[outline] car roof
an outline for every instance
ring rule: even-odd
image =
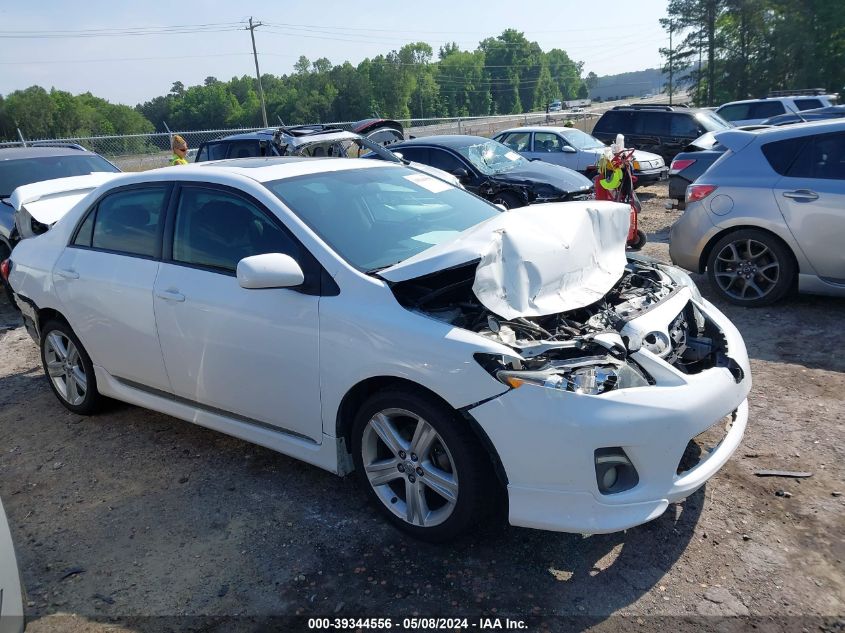
[[[714,133],[716,140],[729,147],[731,146],[733,140],[742,138],[757,140],[762,143],[783,139],[800,137],[827,132],[845,131],[845,119],[827,119],[786,126],[769,127],[752,130],[742,130],[734,128]],[[742,135],[752,135],[751,137]]]
[[[7,160],[37,158],[55,156],[80,155],[94,155],[94,153],[87,150],[78,149],[67,147],[43,146],[27,147],[0,148],[0,160]]]
[[[496,133],[497,136],[503,133],[522,132],[551,132],[565,134],[574,130],[576,130],[576,128],[564,126],[523,126],[519,127],[509,128]],[[582,130],[578,130],[576,131],[583,132]]]
[[[261,183],[312,174],[384,167],[404,167],[399,163],[394,163],[378,160],[358,160],[345,158],[277,157],[249,158],[209,161],[177,166],[169,166],[143,172],[128,173],[113,182],[119,185],[141,182],[184,180],[205,180],[212,174],[241,176]]]
[[[750,104],[750,103],[783,101],[799,99],[817,99],[821,97],[828,98],[828,95],[789,95],[791,96],[769,97],[754,99],[740,100],[728,102],[719,106],[717,110],[727,106],[733,105]]]
[[[468,135],[437,135],[417,138],[390,145],[391,150],[403,147],[418,145],[438,145],[450,148],[461,148],[490,141],[491,139],[485,137]]]

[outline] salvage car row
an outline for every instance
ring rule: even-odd
[[[653,519],[710,479],[737,448],[747,423],[751,379],[745,345],[735,327],[700,294],[686,272],[626,252],[629,206],[589,200],[591,181],[579,175],[564,187],[553,187],[536,177],[544,163],[528,160],[512,148],[482,137],[434,137],[391,144],[396,153],[336,129],[280,129],[265,147],[273,155],[280,139],[299,146],[299,155],[226,159],[135,174],[102,174],[69,182],[48,181],[17,188],[11,202],[36,236],[20,242],[0,270],[38,346],[49,383],[60,403],[77,414],[91,414],[106,396],[172,415],[274,449],[341,475],[356,471],[366,493],[389,521],[418,538],[439,541],[465,533],[486,516],[499,496],[506,498],[512,525],[587,533],[617,531]],[[718,289],[738,303],[760,304],[780,298],[796,280],[810,291],[837,291],[842,255],[791,260],[787,249],[820,249],[841,226],[842,214],[831,199],[842,184],[844,122],[824,122],[779,129],[726,131],[716,138],[730,149],[711,171],[737,156],[744,168],[770,169],[769,187],[788,177],[781,195],[804,207],[770,212],[765,228],[748,228],[741,169],[731,166],[721,184],[689,187],[689,209],[673,231],[672,258],[700,271],[703,255]],[[716,428],[722,439],[690,462],[687,447],[702,432]],[[768,237],[781,216],[793,236]]]

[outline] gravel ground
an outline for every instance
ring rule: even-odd
[[[212,621],[147,619],[143,616],[232,616],[303,615],[371,617],[451,616],[540,617],[531,627],[555,630],[568,622],[555,616],[582,616],[576,627],[613,630],[611,615],[634,616],[626,622],[645,628],[676,628],[676,621],[644,620],[645,616],[691,616],[705,630],[722,621],[698,616],[761,615],[769,626],[808,628],[807,619],[780,617],[845,615],[845,450],[843,442],[845,359],[841,337],[845,300],[805,295],[759,311],[719,304],[745,335],[754,376],[749,430],[734,458],[707,486],[654,521],[623,533],[588,537],[520,529],[491,523],[473,537],[452,545],[433,546],[411,541],[389,527],[373,512],[351,478],[343,479],[275,453],[163,415],[119,403],[91,419],[73,415],[60,406],[48,388],[35,348],[4,298],[0,300],[0,493],[7,510],[28,597],[29,631],[142,631],[156,627],[235,630],[236,619],[224,626]],[[640,222],[650,237],[645,253],[667,260],[668,229],[678,213],[663,210],[666,186],[640,189],[645,206]],[[808,479],[759,478],[753,472],[764,467],[813,472]],[[698,278],[705,296],[713,296],[704,277]],[[828,630],[842,630],[842,619]]]

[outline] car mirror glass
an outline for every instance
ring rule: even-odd
[[[278,253],[268,253],[246,257],[238,262],[236,275],[240,286],[247,289],[284,288],[298,286],[304,282],[304,274],[299,264],[289,255]]]
[[[468,171],[464,168],[457,168],[450,173],[462,181],[469,177]]]

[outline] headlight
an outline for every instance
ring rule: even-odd
[[[499,355],[476,353],[475,360],[498,381],[514,389],[530,385],[580,394],[597,395],[615,389],[648,386],[648,380],[641,370],[628,363],[601,356],[547,362],[541,369],[523,369],[522,362]]]
[[[699,303],[703,301],[703,298],[695,283],[687,273],[679,268],[667,265],[660,265],[660,269],[676,284],[685,286],[689,288],[691,292],[693,300]]]

